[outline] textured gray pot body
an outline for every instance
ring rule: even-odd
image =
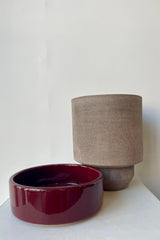
[[[109,95],[97,95],[80,97],[72,99],[72,110],[73,132],[73,139],[74,159],[80,163],[97,167],[102,168],[106,171],[106,168],[117,168],[119,169],[125,167],[132,166],[137,163],[142,161],[143,154],[142,139],[142,97],[135,95],[111,94]],[[114,181],[114,173],[112,170],[113,179]],[[116,183],[119,180],[115,179]],[[131,174],[133,175],[133,170]]]

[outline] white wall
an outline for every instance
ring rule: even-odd
[[[92,94],[123,93],[139,94],[143,96],[144,122],[144,162],[137,166],[137,172],[148,187],[160,198],[160,115],[160,40],[160,1],[156,0],[67,0],[0,0],[0,7],[0,161],[1,165],[0,170],[0,204],[8,197],[8,179],[10,175],[21,169],[37,165],[60,162],[73,162],[72,147],[71,98],[76,96]]]

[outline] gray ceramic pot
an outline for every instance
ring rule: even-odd
[[[82,164],[94,166],[98,168],[103,172],[104,178],[104,189],[109,190],[119,190],[127,187],[134,174],[134,164],[141,162],[143,157],[142,128],[142,97],[137,95],[115,94],[110,94],[108,95],[97,95],[80,97],[72,99],[72,108],[73,130],[73,137],[74,159]]]

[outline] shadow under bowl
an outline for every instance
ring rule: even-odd
[[[9,180],[10,190],[10,196],[11,210],[16,217],[24,221],[37,224],[51,225],[71,223],[77,221],[87,218],[96,213],[100,208],[102,204],[103,186],[103,180],[102,173],[96,169],[88,166],[84,166],[77,164],[56,164],[52,165],[48,165],[31,168],[21,171],[13,175]]]

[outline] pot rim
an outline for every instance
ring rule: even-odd
[[[11,176],[9,180],[9,183],[13,185],[18,188],[24,188],[29,190],[42,191],[48,191],[56,189],[67,189],[71,188],[86,187],[90,185],[94,184],[100,180],[103,179],[103,176],[101,172],[95,168],[90,166],[78,164],[66,163],[62,163],[58,164],[50,164],[37,166],[29,168],[24,169],[20,171],[19,171]],[[15,180],[14,182],[14,177],[15,177],[20,174],[35,169],[47,167],[51,167],[50,166],[54,167],[55,166],[77,167],[90,169],[93,171],[98,173],[98,177],[90,181],[87,181],[83,183],[78,183],[77,185],[59,186],[50,186],[42,187],[38,186],[38,187],[35,186],[25,185],[18,183]]]
[[[81,96],[73,98],[72,97],[72,101],[77,100],[82,98],[86,98],[99,97],[107,97],[111,96],[115,97],[119,96],[124,97],[128,96],[129,97],[133,97],[142,99],[142,96],[141,95],[131,94],[99,94],[95,95],[89,95]]]

